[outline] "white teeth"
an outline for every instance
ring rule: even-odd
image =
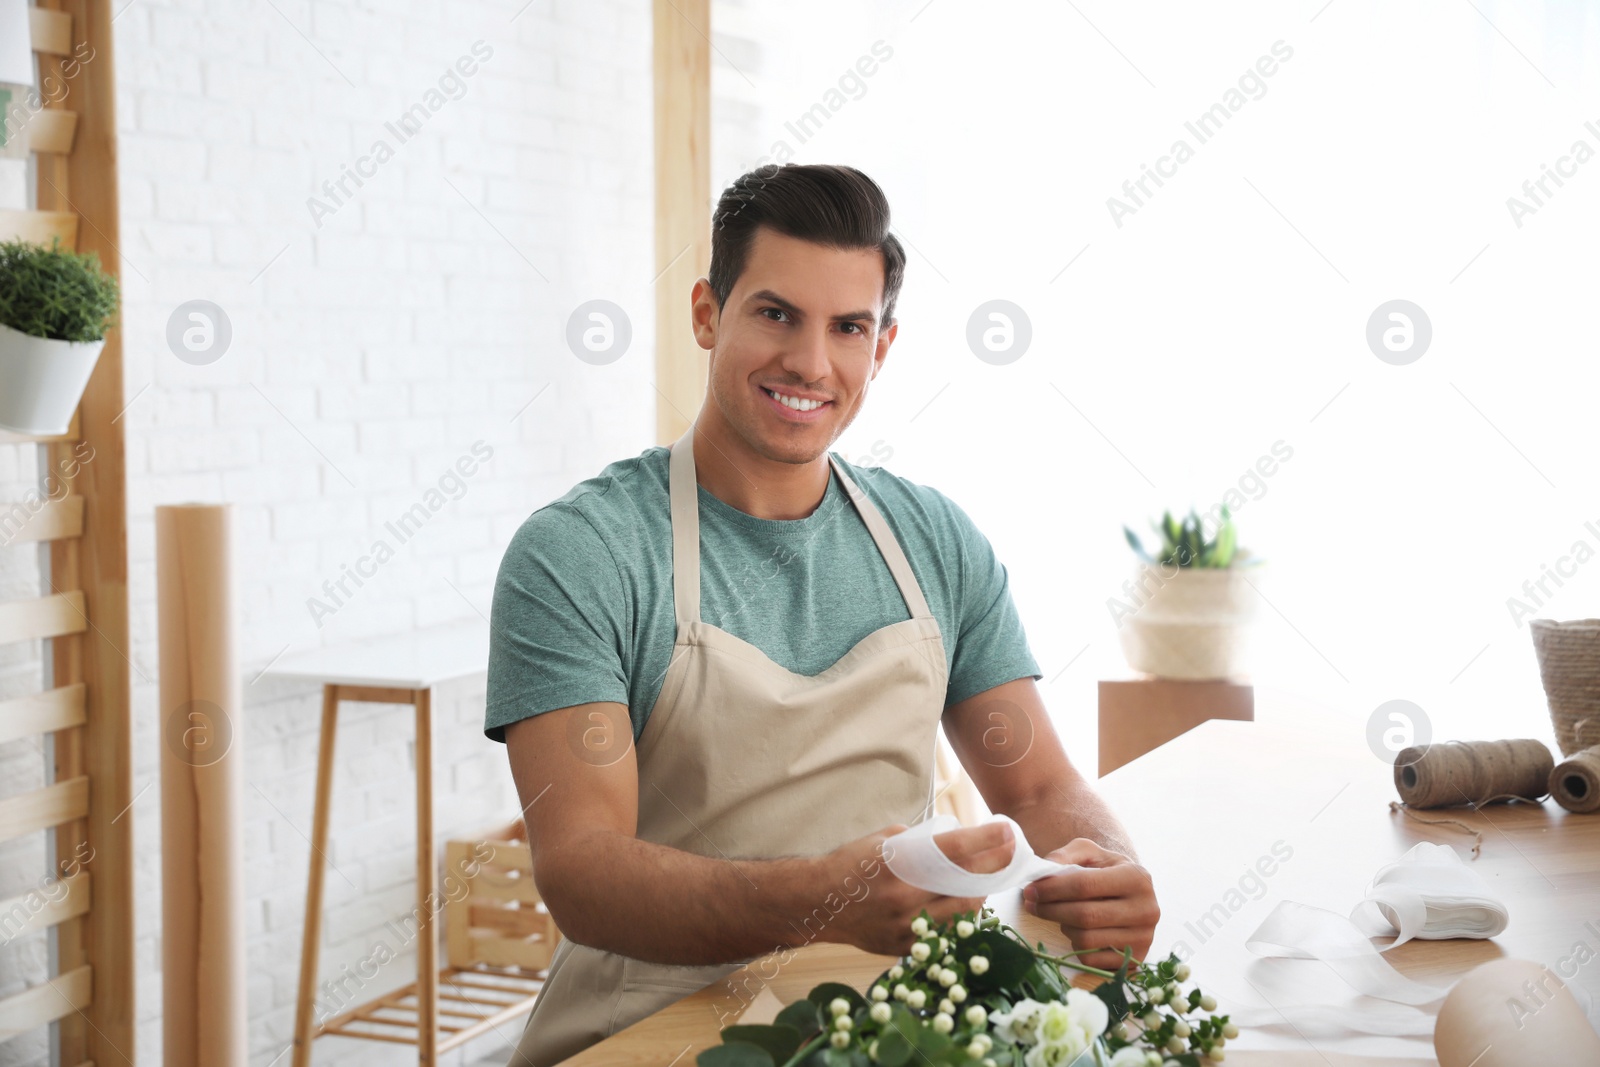
[[[821,406],[826,401],[796,398],[764,389],[767,394],[786,406],[799,411],[811,411]]]

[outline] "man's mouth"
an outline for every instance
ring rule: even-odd
[[[796,415],[806,415],[813,414],[831,404],[831,400],[803,397],[798,395],[761,387],[761,391],[776,404]]]

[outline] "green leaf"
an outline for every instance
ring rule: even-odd
[[[775,1063],[780,1064],[792,1057],[801,1044],[801,1034],[795,1027],[788,1025],[747,1025],[727,1026],[720,1033],[725,1044],[740,1042],[757,1046],[766,1051]]]
[[[779,1012],[773,1023],[792,1027],[803,1039],[808,1038],[822,1028],[822,1013],[817,1006],[809,1000],[800,1000],[792,1003]]]
[[[1013,985],[1022,979],[1034,966],[1035,958],[1027,946],[998,930],[987,930],[963,941],[963,959],[970,959],[970,955],[983,955],[989,959],[989,968],[982,976],[969,972],[966,984],[972,992],[995,990]]]
[[[775,1067],[775,1061],[765,1050],[758,1046],[741,1042],[710,1047],[698,1054],[696,1060],[698,1067]]]
[[[1129,1014],[1130,1006],[1123,981],[1116,979],[1107,979],[1091,991],[1107,1006],[1111,1024],[1119,1022]]]
[[[878,1063],[883,1067],[901,1067],[908,1062],[913,1053],[913,1047],[907,1036],[910,1031],[902,1029],[899,1019],[904,1018],[911,1027],[921,1027],[919,1023],[906,1012],[902,1010],[895,1013],[878,1038]]]
[[[1148,563],[1154,563],[1155,561],[1146,550],[1138,537],[1128,526],[1123,525],[1126,540],[1138,557]]]
[[[1169,510],[1163,513],[1162,529],[1169,544],[1175,546],[1182,540],[1180,525],[1173,518]]]
[[[1220,568],[1229,566],[1234,558],[1236,547],[1236,530],[1232,522],[1228,520],[1219,530],[1217,540],[1217,547],[1213,565]]]

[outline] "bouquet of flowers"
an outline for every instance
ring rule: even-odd
[[[1085,953],[1050,954],[1041,942],[1031,948],[1021,934],[986,907],[935,925],[925,911],[911,924],[916,939],[907,955],[873,981],[865,997],[846,984],[829,982],[816,986],[805,999],[786,1006],[769,1025],[733,1025],[721,1030],[723,1043],[698,1054],[698,1067],[1027,1067],[1202,1067],[1202,1060],[1222,1061],[1226,1041],[1239,1033],[1226,1015],[1215,1015],[1216,1001],[1196,988],[1183,990],[1191,970],[1174,955],[1156,963],[1134,961],[1126,950],[1116,972],[1088,966],[1074,958]],[[1063,968],[1104,978],[1092,992],[1068,985]]]

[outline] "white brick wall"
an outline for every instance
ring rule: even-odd
[[[234,503],[240,662],[245,674],[246,853],[251,1063],[278,1063],[292,1032],[321,693],[252,678],[278,653],[486,614],[503,547],[529,511],[615,460],[653,442],[652,149],[649,6],[639,0],[507,0],[495,3],[140,0],[116,19],[129,485],[135,790],[156,780],[158,760],[154,508],[159,503],[220,499]],[[370,954],[413,901],[413,737],[409,709],[346,704],[339,731],[322,976],[329,979]],[[513,816],[518,810],[502,747],[482,738],[484,683],[480,676],[435,693],[435,830],[443,838]],[[159,788],[149,788],[133,807],[137,869],[138,1067],[161,1063]],[[319,630],[305,606],[479,439],[494,448],[494,458]],[[632,318],[633,345],[618,362],[592,367],[567,351],[563,330],[571,309],[595,297],[617,302]],[[231,348],[208,366],[180,362],[164,339],[173,309],[194,298],[219,304],[233,325]],[[494,53],[404,144],[387,128],[481,39]],[[305,203],[383,137],[396,153],[318,228]],[[316,1062],[402,1065],[416,1060],[400,1046],[324,1038]],[[0,996],[39,978],[43,943],[0,948]],[[22,789],[42,763],[37,745],[0,749],[5,794]],[[4,596],[23,596],[37,578],[33,551],[11,548],[0,565]],[[37,649],[0,659],[1,697],[37,687]],[[35,475],[30,451],[0,448],[0,488],[14,498]],[[504,1061],[521,1025],[510,1026],[442,1062]],[[360,995],[383,992],[414,975],[415,953],[401,950]],[[0,1044],[0,1067],[47,1062],[44,1041]],[[5,853],[6,877],[45,863],[37,841],[33,853]],[[0,883],[0,897],[19,890],[33,875]]]

